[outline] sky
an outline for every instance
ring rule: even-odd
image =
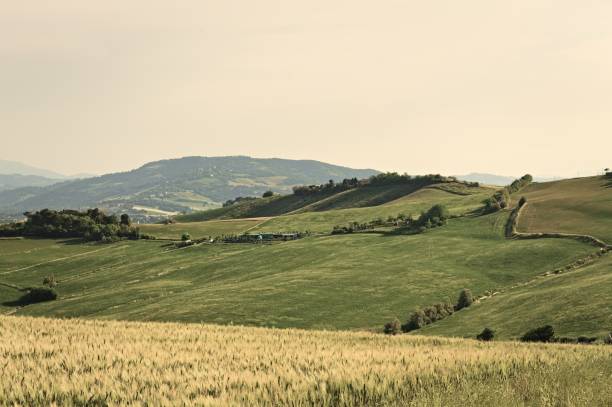
[[[198,1],[108,0],[102,2],[56,0],[48,1],[21,0],[4,3],[0,9],[0,159],[15,160],[64,173],[103,173],[131,169],[153,160],[196,155],[242,155],[319,160],[353,167],[419,173],[463,174],[470,172],[488,172],[509,175],[572,176],[593,174],[612,165],[612,1],[512,0],[365,1],[361,0],[248,0]]]

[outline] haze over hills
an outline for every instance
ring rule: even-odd
[[[35,167],[20,162],[0,159],[0,174],[9,175],[9,174],[30,175],[52,179],[60,179],[58,180],[69,178],[65,175],[52,171]]]
[[[509,185],[513,181],[519,177],[515,176],[509,176],[499,175],[487,173],[481,173],[474,172],[464,175],[457,175],[456,177],[461,180],[472,182],[477,182],[489,185],[497,185],[502,186]],[[535,176],[533,181],[540,182],[547,182],[562,179],[559,177],[541,177]]]
[[[35,187],[42,187],[54,184],[61,181],[60,180],[34,175],[10,174],[0,174],[0,191],[34,186]]]
[[[43,187],[28,187],[3,192],[0,196],[0,212],[14,213],[45,208],[61,209],[72,208],[101,207],[111,211],[130,211],[135,206],[159,211],[178,212],[216,207],[227,200],[240,196],[258,196],[268,190],[280,193],[287,193],[296,185],[324,183],[331,179],[340,180],[347,178],[366,178],[379,172],[371,169],[353,169],[310,160],[259,159],[242,156],[222,157],[188,157],[152,162],[132,171],[109,174],[93,178],[70,181]]]
[[[62,181],[80,179],[96,176],[92,174],[81,173],[72,175],[66,175],[53,171],[32,166],[20,162],[7,160],[0,160],[0,191],[28,187],[42,187],[51,185]]]

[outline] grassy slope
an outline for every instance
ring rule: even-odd
[[[143,233],[152,234],[158,238],[167,239],[180,239],[183,233],[187,232],[194,239],[210,236],[214,237],[226,234],[240,234],[258,225],[266,220],[264,217],[263,219],[248,219],[226,220],[221,220],[201,222],[191,222],[170,224],[166,225],[160,224],[150,224],[138,226]]]
[[[612,244],[612,182],[602,177],[590,177],[588,178],[580,178],[544,183],[536,183],[517,193],[517,197],[525,195],[528,199],[528,205],[525,209],[520,219],[518,230],[524,232],[559,232],[585,234],[590,234]]]
[[[203,221],[217,219],[246,218],[255,217],[267,217],[306,212],[318,212],[342,209],[372,207],[391,203],[396,200],[420,192],[411,185],[391,185],[387,186],[373,186],[358,188],[337,193],[322,193],[306,196],[286,195],[267,198],[261,198],[223,208],[177,216],[176,220],[180,222]],[[462,184],[452,184],[439,185],[440,188],[446,188],[477,197],[480,201],[492,193],[492,189],[483,187],[469,188]],[[438,185],[424,189],[428,190],[438,188]]]
[[[20,310],[18,314],[58,316],[79,316],[143,320],[199,321],[287,327],[366,328],[379,327],[382,321],[397,316],[403,319],[415,306],[428,304],[450,297],[454,299],[461,288],[469,287],[476,293],[525,281],[592,252],[592,247],[573,241],[554,239],[515,241],[503,239],[501,231],[507,214],[499,213],[482,217],[454,219],[446,226],[418,236],[383,236],[372,234],[319,237],[273,245],[207,245],[166,252],[159,242],[124,242],[109,246],[87,246],[89,250],[104,250],[89,256],[81,256],[34,267],[24,272],[12,272],[23,257],[0,256],[0,281],[25,286],[39,284],[46,275],[54,273],[60,282],[61,301],[29,306]],[[59,244],[40,250],[25,262],[40,262],[84,250],[81,246]]]
[[[512,338],[538,325],[552,324],[560,334],[565,336],[598,335],[612,331],[612,304],[609,294],[612,289],[612,256],[608,255],[593,264],[574,272],[546,277],[497,295],[449,318],[419,331],[424,334],[473,337],[486,326],[496,330],[499,337]],[[527,232],[558,232],[588,234],[612,243],[612,190],[610,181],[599,176],[533,184],[517,193],[515,197],[524,196],[528,197],[528,204],[520,218],[519,231]]]
[[[362,222],[367,222],[379,217],[385,219],[390,216],[396,216],[401,213],[418,217],[421,212],[426,210],[436,203],[443,204],[448,207],[451,213],[457,215],[466,213],[479,207],[483,199],[491,194],[491,190],[486,188],[470,189],[471,195],[460,195],[443,191],[435,188],[424,188],[413,193],[394,200],[389,201],[383,205],[361,208],[341,209],[317,212],[306,212],[276,217],[265,222],[255,229],[262,231],[303,231],[308,230],[316,232],[330,232],[335,225],[343,226],[353,221]]]
[[[477,304],[446,319],[419,331],[420,334],[473,337],[485,327],[494,329],[498,338],[512,338],[534,327],[551,324],[561,336],[602,335],[612,331],[612,303],[609,298],[612,285],[612,256],[608,255],[595,263],[577,271],[539,278],[528,284],[486,299]]]
[[[405,406],[442,405],[517,406],[521,405],[574,406],[603,406],[612,404],[612,395],[604,389],[612,387],[612,347],[500,343],[485,344],[474,341],[417,337],[392,337],[362,333],[283,330],[180,324],[135,323],[0,317],[3,339],[0,343],[0,361],[4,375],[0,385],[0,404],[5,405],[279,405],[355,406],[360,405],[400,405]]]

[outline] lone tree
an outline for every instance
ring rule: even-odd
[[[186,232],[182,234],[181,239],[184,242],[190,241],[191,239],[191,237],[189,233]]]
[[[482,332],[476,336],[476,340],[477,339],[481,341],[489,341],[493,339],[494,337],[494,331],[489,328],[484,328]]]
[[[470,306],[473,302],[473,297],[471,292],[469,289],[465,288],[460,293],[456,307],[455,307],[457,311]]]

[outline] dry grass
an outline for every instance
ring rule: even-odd
[[[181,324],[140,323],[0,317],[0,405],[303,405],[459,405],[463,403],[482,405],[543,405],[547,406],[580,405],[610,405],[612,398],[606,390],[612,386],[612,346],[529,345],[507,342],[487,344],[466,340],[417,337],[389,337],[366,333],[307,331]]]

